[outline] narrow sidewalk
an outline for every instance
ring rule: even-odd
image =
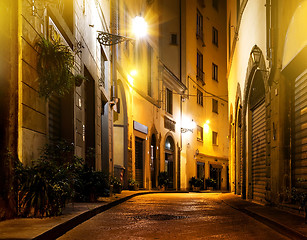
[[[303,216],[286,211],[276,207],[265,206],[241,199],[240,197],[231,193],[224,193],[226,194],[221,194],[220,199],[225,203],[233,208],[245,213],[250,216],[272,228],[281,233],[287,236],[291,239],[307,239],[307,224],[306,224]]]
[[[20,218],[8,220],[0,222],[0,240],[7,239],[7,240],[16,239],[24,240],[29,239],[54,239],[60,236],[64,233],[95,215],[129,199],[137,195],[144,195],[142,194],[152,193],[148,191],[128,191],[124,190],[121,194],[116,194],[111,197],[100,198],[98,202],[92,203],[72,203],[67,205],[63,212],[63,215],[54,217],[38,219],[40,218]]]

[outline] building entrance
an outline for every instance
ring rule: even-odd
[[[174,166],[175,168],[174,163],[174,142],[171,136],[168,136],[165,142],[165,171],[167,172],[169,180],[169,184],[168,187],[170,188],[174,188]]]
[[[220,190],[221,188],[221,174],[222,166],[217,164],[210,164],[210,178],[215,180],[216,184],[215,183],[215,188],[216,190]]]
[[[138,183],[139,183],[139,187],[142,188],[144,187],[143,182],[143,168],[144,150],[144,140],[140,138],[136,137],[135,138],[135,178]]]
[[[251,154],[252,186],[252,196],[254,200],[259,201],[265,201],[266,172],[266,120],[265,101],[264,97],[265,93],[264,83],[260,73],[257,72],[253,81],[249,100],[251,115]]]
[[[150,156],[150,160],[151,176],[152,188],[156,188],[157,186],[157,172],[156,149],[156,138],[154,134],[153,133],[151,140]]]

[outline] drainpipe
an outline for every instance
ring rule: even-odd
[[[181,83],[182,81],[182,28],[182,15],[181,10],[182,12],[182,5],[181,7],[182,1],[183,0],[179,0],[179,25],[180,23],[179,30],[179,42],[180,40],[179,48],[180,46],[179,52],[180,50],[179,59],[180,63],[179,61],[180,74],[179,79]],[[182,126],[182,107],[183,97],[181,94],[180,99],[180,123]],[[180,155],[181,155],[183,145],[182,140],[182,133],[180,130]],[[181,179],[178,180],[177,183],[179,182],[181,185]],[[181,156],[178,156],[180,158],[180,162],[178,164],[182,163],[181,162]],[[181,166],[179,166],[179,169],[181,173]],[[178,190],[180,190],[180,186],[177,186]],[[180,178],[181,177],[181,174],[179,174]],[[178,176],[178,174],[176,175]]]
[[[111,46],[111,50],[112,58],[111,56],[112,62],[112,79],[111,96],[110,101],[112,102],[117,95],[117,67],[116,69],[117,61],[117,46],[116,44]],[[111,1],[111,29],[110,29],[112,34],[117,34],[117,7],[118,1],[116,0],[115,1]],[[114,124],[113,119],[114,112],[112,106],[111,108],[111,116],[112,120],[111,133],[111,154],[108,156],[110,157],[109,162],[110,166],[109,167],[110,174],[113,175],[114,173],[114,165],[113,161],[114,155],[114,139],[113,128]]]
[[[117,98],[117,74],[116,67],[117,49],[117,45],[115,44],[116,45],[112,45],[112,53],[111,51],[112,57],[112,98],[113,100],[116,96]],[[112,26],[111,30],[112,34],[117,34],[117,0],[115,1],[111,1],[111,12]]]

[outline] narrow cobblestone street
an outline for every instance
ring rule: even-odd
[[[136,197],[94,217],[80,225],[63,235],[60,239],[164,239],[264,239],[288,239],[268,227],[248,216],[224,204],[219,198],[219,193],[176,193],[164,194],[154,194]]]

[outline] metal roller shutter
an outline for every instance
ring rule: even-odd
[[[135,180],[139,183],[139,187],[142,188],[143,188],[143,151],[143,140],[140,138],[136,137],[135,140]]]
[[[307,75],[297,78],[295,82],[294,111],[295,109],[294,118],[295,118],[294,125],[294,144],[295,142],[294,152],[293,175],[294,185],[298,187],[297,179],[306,179],[307,175]]]
[[[266,124],[265,104],[262,100],[252,111],[252,176],[253,198],[254,200],[261,201],[265,199],[266,174],[266,130],[265,132]]]
[[[240,185],[239,189],[241,195],[242,194],[243,180],[243,156],[242,158],[243,154],[243,143],[242,138],[243,138],[242,134],[242,130],[240,126],[240,133],[239,131],[240,137],[240,157],[239,155],[240,159],[239,157],[240,164],[239,169],[240,167],[240,175],[239,182],[240,180]]]

